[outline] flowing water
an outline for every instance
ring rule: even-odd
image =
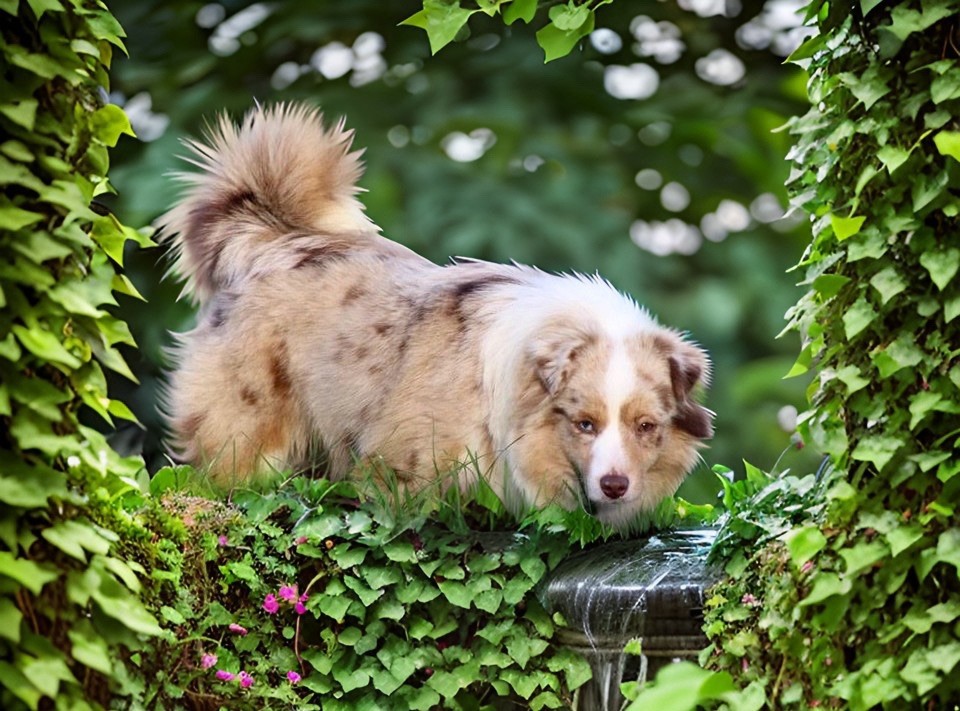
[[[651,678],[660,666],[680,658],[692,658],[707,644],[702,632],[703,590],[718,578],[718,572],[707,566],[706,558],[716,533],[711,529],[669,531],[641,540],[605,544],[570,557],[553,572],[541,592],[542,601],[549,612],[561,612],[568,625],[557,634],[562,643],[584,654],[593,668],[593,680],[580,689],[577,708],[581,711],[615,711],[623,706],[620,683]],[[622,648],[633,638],[641,639],[642,655],[625,655]]]

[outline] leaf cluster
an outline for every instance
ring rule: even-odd
[[[797,142],[792,152],[794,204],[810,213],[814,237],[800,264],[808,291],[789,315],[791,328],[801,331],[805,346],[793,371],[818,370],[808,394],[812,408],[801,419],[804,438],[829,454],[832,466],[810,487],[802,480],[774,479],[746,497],[728,525],[727,578],[708,603],[707,630],[714,642],[704,662],[731,673],[758,704],[852,708],[944,707],[960,699],[960,644],[956,632],[960,619],[960,532],[956,509],[960,495],[956,453],[960,431],[960,365],[957,360],[960,250],[957,246],[960,170],[956,148],[960,110],[959,3],[949,0],[861,2],[853,13],[836,3],[812,2],[806,12],[821,32],[793,55],[809,69],[811,110],[788,125]],[[790,506],[799,516],[783,517]]]
[[[424,0],[423,9],[404,20],[402,24],[422,28],[427,34],[433,55],[466,32],[469,19],[474,13],[483,13],[491,17],[501,15],[504,23],[509,26],[518,21],[529,24],[534,20],[538,12],[538,0],[476,0],[475,7],[463,7],[458,0]],[[595,29],[595,10],[613,0],[590,0],[583,2],[570,1],[551,5],[547,14],[547,22],[536,33],[537,42],[544,52],[546,62],[566,56]]]
[[[492,708],[491,704],[510,701],[532,709],[570,707],[576,690],[592,676],[585,659],[553,643],[554,630],[563,622],[543,608],[535,594],[538,583],[564,556],[606,533],[586,514],[549,509],[530,516],[519,531],[497,501],[486,496],[438,502],[419,510],[360,499],[353,485],[296,477],[271,491],[234,491],[231,516],[222,511],[210,513],[208,500],[174,495],[180,517],[188,520],[190,533],[168,580],[161,582],[157,611],[169,633],[141,656],[146,699],[165,708],[190,707],[202,702],[261,708],[276,707],[366,709]],[[173,486],[197,475],[187,468],[159,472],[154,487]],[[291,588],[303,610],[281,600],[278,610],[269,606]],[[242,671],[254,680],[247,688],[236,683]],[[203,669],[203,657],[216,658],[216,664]]]
[[[133,377],[115,346],[133,342],[125,323],[110,314],[115,292],[137,294],[131,283],[116,271],[127,240],[145,244],[147,240],[92,204],[111,188],[107,180],[108,150],[130,128],[122,109],[103,104],[102,94],[114,49],[122,49],[122,30],[108,11],[94,3],[0,1],[0,186],[0,472],[0,706],[7,709],[37,708],[55,698],[65,705],[105,699],[106,691],[125,675],[124,656],[146,636],[161,630],[140,599],[150,561],[140,540],[142,529],[122,504],[143,468],[139,459],[120,457],[90,425],[90,418],[133,418],[129,408],[107,395],[104,368]]]

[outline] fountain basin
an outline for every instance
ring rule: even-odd
[[[707,565],[707,557],[716,534],[716,529],[678,529],[637,540],[604,544],[568,558],[551,573],[540,592],[541,602],[550,613],[560,612],[568,624],[557,632],[557,641],[587,657],[595,677],[579,691],[578,708],[585,711],[619,709],[622,703],[620,683],[650,678],[660,666],[682,658],[693,658],[708,643],[702,631],[704,590],[719,579],[721,571]],[[627,642],[636,638],[641,640],[642,655],[624,655],[623,649]]]

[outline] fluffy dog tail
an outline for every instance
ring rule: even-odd
[[[225,115],[209,130],[206,142],[186,141],[193,155],[186,159],[203,172],[177,174],[188,187],[180,203],[161,219],[161,232],[172,240],[177,254],[176,270],[186,279],[184,291],[203,303],[219,289],[228,288],[259,274],[293,266],[307,254],[318,255],[332,247],[379,237],[377,229],[363,213],[362,205],[355,198],[358,180],[362,173],[361,151],[351,151],[353,132],[344,129],[343,120],[326,129],[318,109],[281,104],[268,108],[254,107],[238,127]]]

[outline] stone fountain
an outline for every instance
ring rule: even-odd
[[[707,565],[707,556],[716,534],[715,529],[679,529],[654,535],[644,539],[605,544],[570,557],[551,574],[541,590],[541,601],[550,612],[561,612],[568,626],[558,631],[558,641],[584,655],[593,668],[593,679],[580,689],[577,708],[581,711],[615,711],[622,707],[621,682],[651,679],[659,667],[682,658],[694,658],[707,643],[702,628],[703,591],[719,578],[720,572]],[[624,655],[623,650],[628,640],[641,639],[642,655]]]

